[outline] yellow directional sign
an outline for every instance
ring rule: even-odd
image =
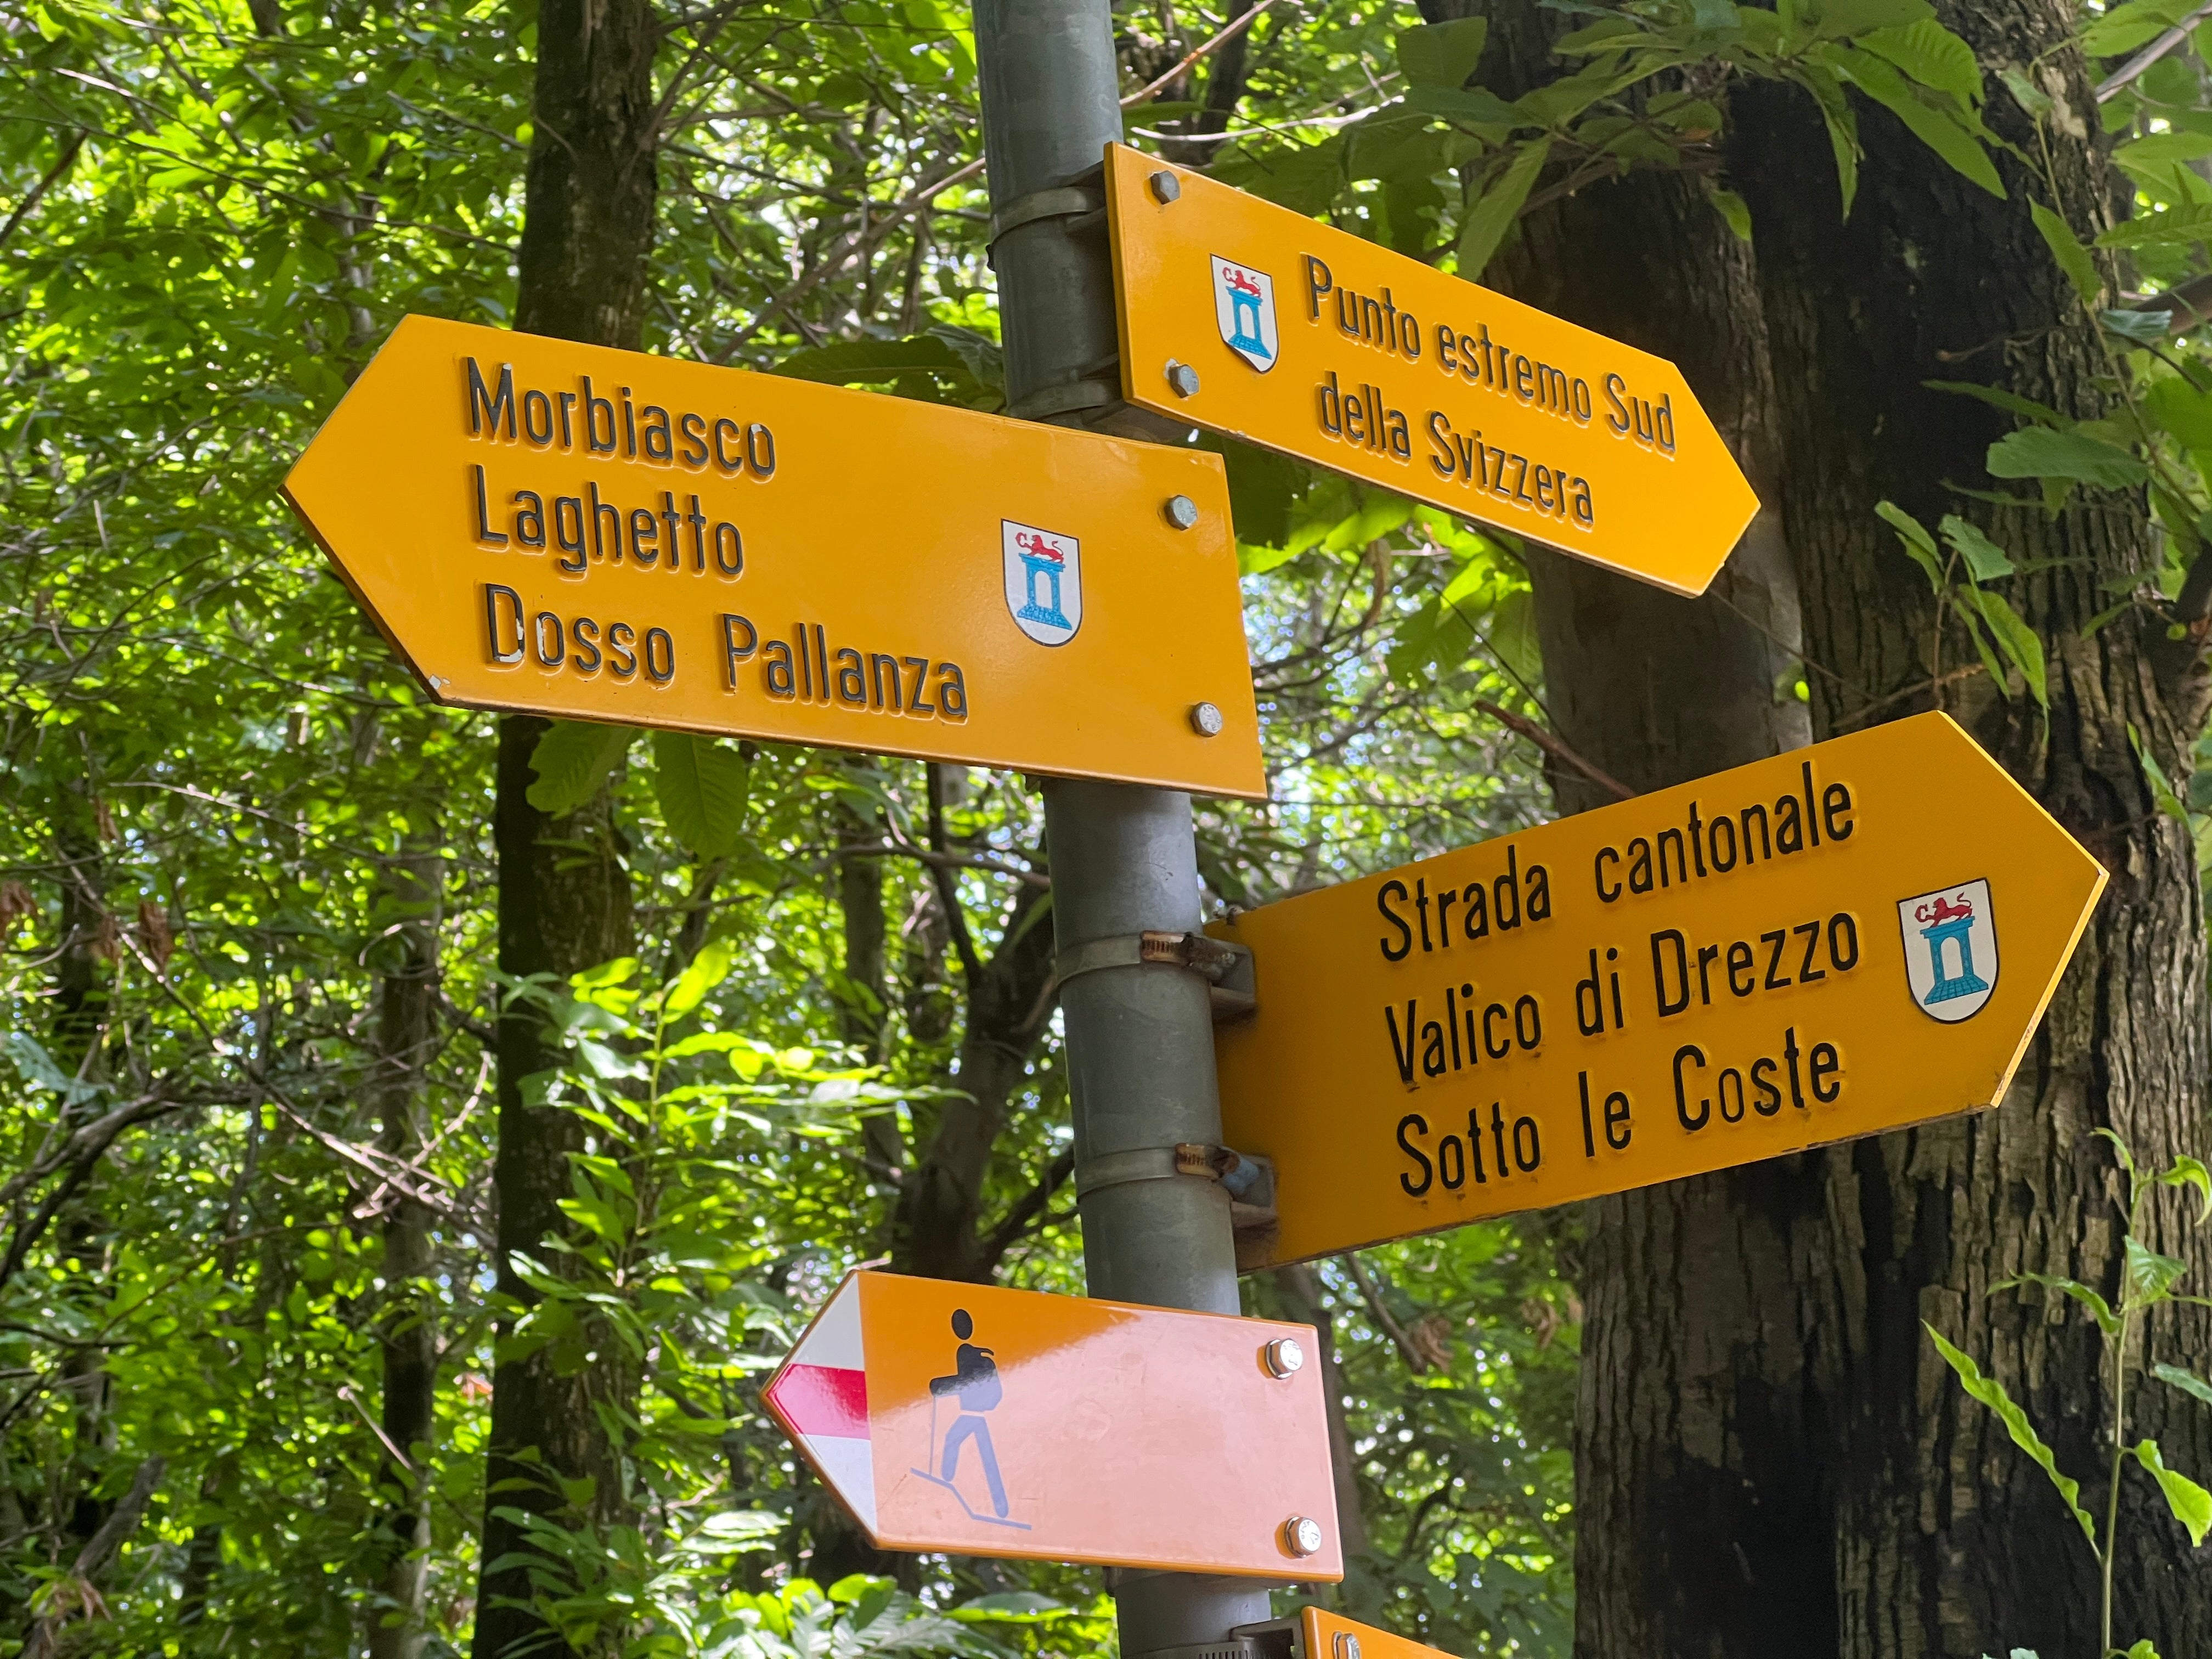
[[[1286,1261],[1719,1169],[1998,1103],[2106,880],[2100,866],[1948,718],[1929,713],[1259,909],[1214,930],[1253,949],[1259,1012],[1217,1036],[1226,1142],[1275,1160],[1278,1226],[1270,1259]]]
[[[763,1402],[878,1548],[1129,1565],[1293,1581],[1342,1577],[1324,1397],[1311,1328],[860,1270],[848,1275],[763,1390]]]
[[[1106,175],[1117,286],[1125,397],[1140,406],[1296,457],[1548,544],[1564,552],[1681,593],[1702,593],[1759,507],[1749,483],[1674,365],[1233,188],[1117,145],[1108,149]]]
[[[1217,458],[811,383],[412,316],[398,327],[286,479],[286,495],[394,647],[438,698],[456,704],[769,738],[1246,796],[1265,794],[1224,480]]]

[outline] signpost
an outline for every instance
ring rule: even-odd
[[[1335,1580],[1343,1576],[1322,1386],[1309,1327],[860,1271],[848,1276],[768,1385],[763,1401],[878,1548],[1085,1562],[1285,1580]]]
[[[1226,1144],[1275,1161],[1277,1232],[1254,1255],[1285,1262],[1729,1166],[1997,1103],[2106,880],[2101,867],[1946,715],[1929,713],[1247,913],[1215,931],[1254,950],[1259,1009],[1217,1038]]]
[[[1125,398],[1146,409],[1260,445],[1531,538],[1573,556],[1683,594],[1702,593],[1759,507],[1749,483],[1674,365],[1292,211],[1115,143],[1108,149],[1105,169],[1116,276]]]
[[[1248,796],[1265,793],[1224,480],[1218,458],[820,385],[419,317],[404,319],[290,472],[285,493],[388,639],[439,699],[466,706],[702,731]]]

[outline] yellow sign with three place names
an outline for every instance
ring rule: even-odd
[[[1216,1036],[1225,1143],[1274,1160],[1278,1224],[1270,1261],[1290,1261],[1762,1159],[1999,1103],[2105,885],[2105,870],[1947,715],[1928,713],[1246,913],[1212,930],[1253,950],[1258,1012]]]
[[[1204,176],[1114,144],[1105,157],[1125,398],[1155,412],[1275,450],[1554,547],[1562,552],[1686,595],[1701,593],[1723,563],[1759,504],[1728,447],[1674,364]]]
[[[842,388],[422,317],[408,317],[379,352],[285,480],[285,494],[394,647],[440,700],[465,706],[716,732],[1248,797],[1266,793],[1225,483],[1218,458]]]

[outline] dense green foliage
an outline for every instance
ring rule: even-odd
[[[550,999],[572,1036],[572,1067],[541,1085],[598,1127],[568,1208],[578,1231],[516,1340],[558,1346],[612,1322],[647,1378],[628,1442],[642,1520],[635,1534],[537,1529],[543,1605],[570,1635],[636,1653],[817,1651],[818,1646],[1073,1650],[1106,1639],[1096,1573],[931,1560],[817,1595],[818,1554],[852,1547],[756,1404],[760,1377],[844,1267],[883,1251],[896,1173],[869,1155],[871,1121],[919,1135],[956,1076],[964,935],[988,957],[1018,893],[1044,880],[1036,801],[1017,778],[947,772],[934,835],[923,768],[822,754],[719,749],[723,811],[703,814],[682,747],[606,745],[639,902],[641,956],[574,986],[501,987],[493,970],[489,719],[428,706],[280,505],[278,480],[387,327],[408,310],[501,323],[510,310],[532,52],[528,7],[289,9],[256,3],[152,12],[102,4],[30,8],[9,17],[0,154],[5,828],[7,1244],[0,1312],[0,1643],[45,1628],[73,1651],[356,1653],[374,1620],[380,1329],[428,1320],[440,1352],[435,1440],[401,1449],[432,1494],[432,1643],[465,1647],[474,1593],[491,1320],[489,1022],[503,994]],[[750,4],[671,21],[653,348],[993,408],[996,352],[976,181],[885,213],[975,156],[972,52],[953,6]],[[1240,903],[1526,823],[1541,811],[1530,756],[1473,709],[1534,678],[1524,587],[1505,551],[1446,522],[1240,454],[1254,638],[1278,788],[1271,806],[1205,814],[1206,865],[1218,903]],[[1553,1232],[1496,1224],[1323,1267],[1374,1548],[1346,1597],[1453,1644],[1562,1650],[1575,1317]],[[437,1037],[416,1106],[420,1156],[399,1162],[377,1114],[376,1000],[410,913],[395,872],[427,855],[437,871]],[[1389,21],[1317,7],[1256,30],[1243,107],[1251,119],[1336,119],[1389,64]],[[1066,1098],[1048,1034],[993,1167],[994,1201],[1011,1216],[1066,1143]],[[880,860],[891,970],[872,993],[845,975],[837,870],[860,845]],[[1068,1291],[1082,1284],[1070,1195],[1049,1192],[1008,1231],[1004,1279]],[[434,1214],[434,1267],[412,1284],[384,1278],[381,1219],[402,1191]],[[146,1507],[111,1565],[79,1555],[142,1477]],[[1148,78],[1188,48],[1131,21],[1131,76]],[[1174,87],[1142,119],[1189,122]]]
[[[0,902],[8,1066],[0,1069],[0,1645],[48,1629],[76,1652],[355,1654],[373,1623],[379,1470],[402,1457],[432,1494],[432,1651],[465,1648],[473,1611],[491,1343],[489,1022],[505,995],[540,998],[568,1031],[570,1065],[538,1086],[593,1125],[560,1267],[513,1340],[553,1347],[613,1331],[645,1380],[625,1436],[641,1519],[635,1533],[541,1525],[532,1534],[542,1606],[573,1640],[635,1655],[1091,1650],[1110,1638],[1097,1573],[937,1559],[856,1577],[852,1540],[757,1406],[759,1380],[844,1269],[885,1251],[900,1166],[959,1079],[963,990],[1048,884],[1037,801],[1019,778],[821,753],[641,742],[556,730],[539,769],[555,798],[611,772],[639,910],[640,955],[566,985],[502,986],[495,972],[489,718],[429,706],[279,503],[278,480],[385,332],[405,312],[505,322],[530,128],[532,8],[496,0],[414,8],[70,0],[0,12]],[[1202,64],[1129,112],[1132,140],[1474,277],[1530,204],[1629,166],[1691,166],[1739,225],[1711,146],[1727,74],[1782,76],[1821,100],[1849,178],[1854,87],[1982,181],[1984,75],[1911,0],[1761,9],[1655,0],[1606,12],[1565,45],[1561,80],[1512,106],[1472,85],[1482,24],[1423,26],[1414,6],[1304,0],[1261,16],[1233,85]],[[948,0],[763,0],[668,14],[653,349],[989,410],[1000,402],[970,38]],[[1210,902],[1237,907],[1523,825],[1547,811],[1535,755],[1478,705],[1534,709],[1540,681],[1526,579],[1506,541],[1242,449],[1230,455],[1273,799],[1200,812]],[[1479,1226],[1321,1265],[1369,1540],[1340,1604],[1462,1653],[1567,1651],[1576,1301],[1572,1225],[1549,1216]],[[2112,334],[2119,413],[2085,426],[2028,407],[2006,472],[2045,492],[2148,480],[2173,557],[2115,607],[2173,599],[2206,533],[2212,377],[2195,348],[2122,307],[2124,280],[2183,287],[2203,263],[2212,133],[2194,60],[2175,55],[2103,108],[2155,218],[2103,226],[2090,204],[2051,203],[2045,234]],[[1006,1283],[1079,1291],[1058,1036],[1047,1031],[993,1161],[989,1195]],[[377,1112],[376,1003],[410,912],[398,872],[426,858],[436,871],[437,1029],[405,1159]],[[2002,598],[2006,556],[1954,526],[1899,531],[1960,611],[1994,680],[2040,694],[2041,649]],[[435,1438],[379,1443],[380,1331],[427,1320],[439,1344]],[[1152,3],[1121,8],[1127,84],[1152,82],[1222,20]],[[881,982],[847,971],[842,874],[870,867],[892,937]],[[382,1220],[403,1193],[434,1215],[434,1269],[404,1284],[382,1274]],[[2124,54],[2187,7],[2141,0],[2106,15],[2094,51]],[[136,1490],[145,1509],[112,1564],[80,1553]],[[2038,119],[2075,120],[2024,66],[2002,83]],[[1253,1310],[1285,1312],[1286,1284],[1259,1279]]]

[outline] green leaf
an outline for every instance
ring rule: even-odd
[[[1488,26],[1486,17],[1474,16],[1440,23],[1422,25],[1400,32],[1394,42],[1398,62],[1409,86],[1456,88],[1463,86],[1474,71],[1484,46]]]
[[[2150,1305],[2166,1298],[2173,1284],[2187,1272],[2187,1263],[2150,1249],[2130,1234],[2124,1241],[2124,1309]]]
[[[2212,204],[2191,204],[2174,206],[2162,212],[2142,215],[2120,222],[2097,236],[2098,246],[2133,250],[2168,243],[2179,248],[2212,237]]]
[[[1707,198],[1740,241],[1749,245],[1753,239],[1753,222],[1747,204],[1737,192],[1713,185],[1708,180],[1705,185]]]
[[[2041,639],[2002,595],[1983,589],[1961,586],[1956,591],[1962,605],[1970,605],[1978,612],[2008,663],[2019,672],[2031,697],[2047,710],[2049,692],[2045,657]]]
[[[2156,808],[2187,825],[2189,820],[2187,809],[2172,787],[2165,770],[2143,744],[2137,727],[2131,721],[2127,725],[2130,740],[2143,775],[2150,788]],[[2132,1158],[2117,1135],[2111,1135],[2133,1178],[2136,1174]]]
[[[2193,9],[2190,0],[2129,0],[2124,3],[2110,8],[2087,22],[2080,35],[2082,50],[2091,57],[2109,57],[2132,51],[2159,35]]]
[[[2089,1310],[2102,1332],[2108,1335],[2118,1334],[2120,1321],[2101,1293],[2076,1279],[2036,1273],[2025,1273],[1996,1282],[1990,1286],[1990,1293],[2027,1284],[2058,1291],[2075,1300]]]
[[[2124,167],[2141,169],[2163,167],[2205,159],[2212,155],[2212,135],[2177,129],[2138,138],[2118,147],[2113,153],[2113,160]]]
[[[1967,382],[1931,380],[1922,382],[1928,388],[1972,398],[2027,420],[2046,423],[2062,430],[2072,429],[2074,422],[2054,409],[2002,388]]]
[[[671,1019],[689,1012],[697,1006],[708,994],[727,976],[736,955],[732,942],[725,937],[708,940],[668,991],[662,1004],[663,1012]]]
[[[1892,111],[1926,145],[1961,175],[2002,200],[2007,192],[1978,133],[1950,109],[1936,107],[1886,61],[1865,51],[1845,49],[1838,54],[1838,70],[1869,96]]]
[[[2174,1516],[2187,1530],[2192,1548],[2203,1543],[2208,1532],[2212,1530],[2212,1492],[2179,1473],[2165,1467],[2156,1443],[2146,1437],[2133,1449],[2139,1462],[2157,1480]]]
[[[1881,57],[1924,86],[1953,94],[1962,110],[1972,110],[1982,102],[1984,93],[1981,71],[1971,46],[1930,15],[1904,26],[1856,33],[1856,45]]]
[[[655,797],[672,834],[698,859],[723,857],[734,848],[744,819],[750,769],[743,757],[708,738],[689,732],[658,732],[653,734]]]
[[[1857,182],[1858,147],[1855,113],[1835,72],[1822,64],[1809,62],[1798,66],[1795,77],[1813,94],[1820,109],[1836,164],[1843,216],[1848,218],[1855,198]]]
[[[1346,187],[1345,147],[1340,133],[1317,143],[1297,143],[1259,152],[1247,151],[1240,146],[1210,169],[1211,174],[1267,200],[1307,216],[1321,213],[1333,204]]]
[[[1426,113],[1502,133],[1536,124],[1515,106],[1485,88],[1451,88],[1429,87],[1414,88],[1407,96],[1407,106]]]
[[[1486,632],[1488,643],[1501,663],[1526,685],[1536,684],[1541,675],[1541,655],[1532,590],[1523,587],[1510,592],[1495,608]]]
[[[1953,514],[1943,518],[1939,527],[1943,538],[1963,559],[1974,581],[1987,581],[2015,574],[2015,567],[2005,553],[1994,544],[1978,527]]]
[[[2155,1177],[2159,1183],[2170,1186],[2191,1186],[2198,1191],[2203,1204],[2199,1223],[2212,1218],[2212,1171],[2204,1162],[2192,1156],[2179,1155],[2172,1165]]]
[[[1460,238],[1457,252],[1457,274],[1466,281],[1475,282],[1510,229],[1547,159],[1552,140],[1546,136],[1530,141],[1469,211]]]
[[[2150,474],[2148,465],[2135,455],[2106,441],[2078,433],[2031,428],[2013,432],[1990,447],[1985,465],[1990,475],[2002,478],[2052,478],[2081,482],[2106,488],[2123,488],[2144,483]]]
[[[1852,36],[1874,31],[1905,27],[1934,15],[1933,8],[1923,0],[1828,0],[1816,8],[1814,38],[1826,40]]]
[[[1975,1361],[1945,1339],[1933,1326],[1923,1322],[1939,1352],[1957,1374],[1966,1393],[1997,1414],[2014,1443],[2042,1468],[2067,1504],[2094,1550],[2097,1537],[2092,1518],[2078,1502],[2079,1483],[2057,1470],[2054,1455],[2037,1433],[2022,1410],[1995,1378],[1984,1376]]]
[[[1905,550],[1923,569],[1934,590],[1941,590],[1944,579],[1942,556],[1934,538],[1917,520],[1886,499],[1876,505],[1877,514],[1893,526]]]
[[[2160,1363],[2148,1368],[2153,1376],[2208,1405],[2212,1405],[2212,1383],[2184,1369]]]
[[[595,796],[609,772],[621,760],[637,733],[634,728],[590,722],[557,720],[542,734],[532,753],[532,764],[536,777],[525,795],[531,806],[557,817],[574,811]]]
[[[2092,257],[2062,216],[2040,203],[2031,204],[2031,217],[2060,266],[2083,301],[2094,308],[2100,303],[2105,289]]]

